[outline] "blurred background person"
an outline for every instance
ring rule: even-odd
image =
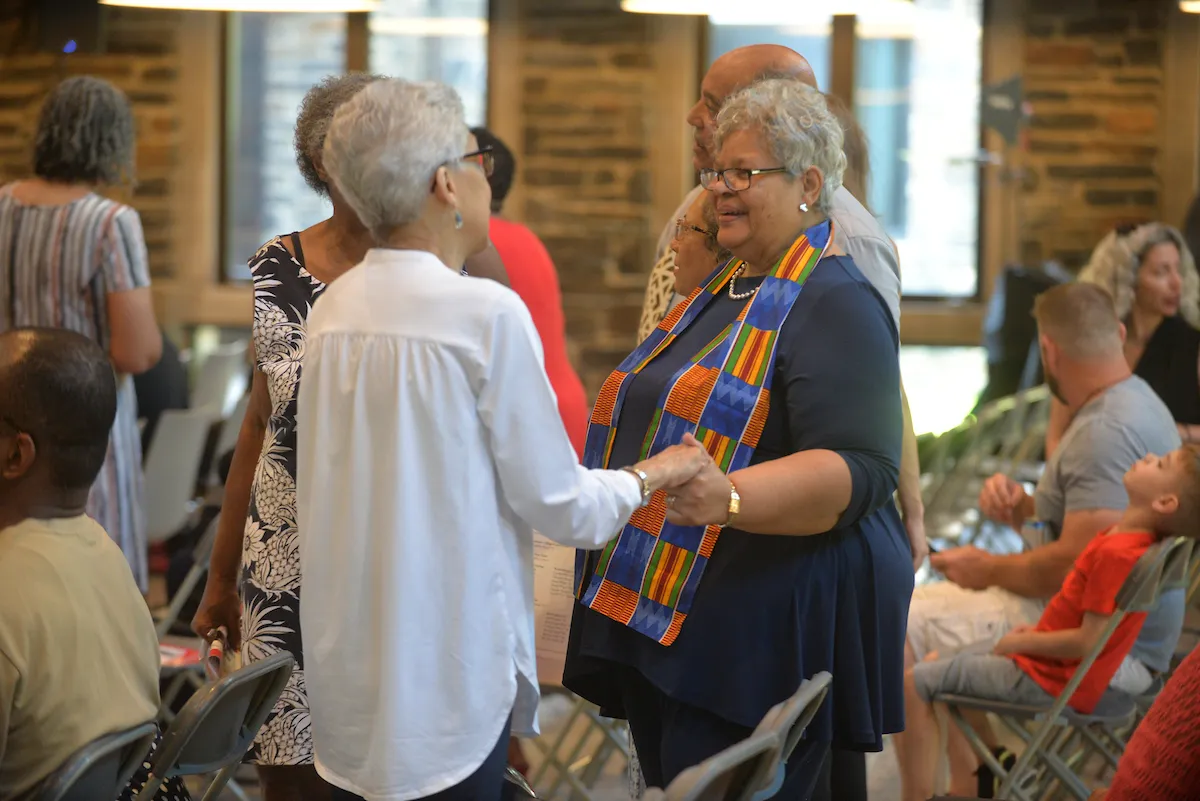
[[[1135,374],[1144,379],[1169,408],[1184,442],[1200,441],[1200,320],[1200,280],[1192,254],[1179,230],[1163,223],[1155,222],[1120,227],[1106,235],[1095,248],[1077,280],[1102,286],[1112,296],[1118,316],[1125,326],[1124,357]],[[1056,398],[1052,403],[1050,423],[1046,439],[1047,458],[1055,451],[1071,419],[1065,408]]]
[[[560,416],[576,453],[582,457],[589,407],[583,386],[569,359],[566,344],[564,315],[557,271],[544,245],[528,227],[502,217],[503,204],[512,186],[516,172],[516,162],[511,150],[486,127],[472,128],[480,149],[490,153],[494,168],[488,179],[492,192],[489,238],[504,266],[510,286],[522,299],[529,311],[542,344],[546,372],[556,396]],[[468,274],[478,274],[469,267]]]
[[[148,591],[147,547],[143,503],[142,448],[137,422],[137,402],[131,376],[146,372],[159,361],[163,340],[153,310],[148,259],[140,218],[133,208],[99,195],[99,190],[133,182],[135,145],[134,119],[127,97],[109,82],[84,75],[65,80],[52,91],[41,110],[34,141],[33,178],[0,187],[0,331],[29,326],[63,328],[88,336],[104,348],[119,377],[117,409],[105,461],[89,495],[87,511],[120,546],[143,593]]]

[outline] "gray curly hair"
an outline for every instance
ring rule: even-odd
[[[1106,289],[1113,297],[1119,319],[1127,320],[1134,303],[1138,271],[1147,252],[1157,244],[1172,243],[1179,249],[1182,286],[1180,313],[1192,327],[1200,327],[1200,280],[1193,257],[1179,231],[1164,223],[1152,222],[1130,229],[1117,229],[1106,235],[1094,249],[1088,262],[1078,275],[1078,280],[1098,285]]]
[[[80,76],[64,80],[49,94],[41,109],[34,142],[33,165],[34,174],[43,179],[60,182],[111,185],[133,180],[136,142],[133,116],[128,97],[108,81],[91,76]]]
[[[318,173],[316,162],[321,155],[328,130],[337,109],[369,84],[382,79],[381,75],[357,72],[327,76],[305,94],[298,113],[293,142],[298,167],[308,186],[323,197],[328,197],[329,189]]]
[[[818,210],[829,212],[833,197],[842,184],[847,162],[843,149],[844,132],[819,91],[795,78],[769,78],[756,82],[732,95],[725,103],[717,116],[714,143],[718,150],[729,136],[736,132],[749,129],[758,129],[777,161],[792,175],[800,175],[810,167],[815,167],[823,174],[824,184],[815,205]]]

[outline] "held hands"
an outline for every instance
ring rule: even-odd
[[[708,465],[713,461],[704,447],[690,434],[685,434],[682,443],[667,448],[635,466],[646,474],[651,492],[662,489],[669,490],[689,482]]]
[[[1021,485],[1014,480],[1002,474],[995,474],[985,482],[981,490],[979,502],[981,512],[991,520],[1008,525],[1019,531],[1024,523],[1022,509],[1027,496]]]
[[[690,433],[684,435],[683,444],[703,451],[707,458],[699,471],[687,483],[668,488],[666,520],[674,524],[684,526],[713,525],[722,525],[728,522],[731,493],[731,484],[729,478],[714,462],[700,443]]]
[[[667,508],[666,519],[671,523],[685,526],[725,524],[728,520],[731,484],[725,473],[718,467],[702,444],[692,434],[686,433],[680,444],[666,449],[637,467],[647,472],[653,490],[662,489],[667,492]]]
[[[965,546],[934,554],[930,558],[932,567],[943,575],[950,581],[966,589],[973,590],[983,590],[992,585],[992,575],[993,555],[973,546]]]

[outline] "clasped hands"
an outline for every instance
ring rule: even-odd
[[[664,490],[667,494],[667,521],[680,526],[723,525],[728,521],[731,492],[731,481],[715,462],[704,447],[691,433],[686,433],[679,445],[671,446],[635,466],[646,474],[651,491]]]

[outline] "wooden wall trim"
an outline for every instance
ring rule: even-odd
[[[221,186],[222,91],[222,32],[224,28],[220,14],[191,10],[180,29],[179,96],[184,99],[180,106],[179,189],[173,214],[179,235],[177,271],[170,279],[157,280],[152,286],[159,323],[169,329],[200,324],[248,326],[252,312],[252,290],[249,285],[221,284],[220,277],[222,255],[219,251],[221,239],[220,193]]]
[[[651,144],[653,218],[647,221],[656,240],[664,225],[673,217],[683,197],[695,186],[695,172],[692,161],[693,132],[685,120],[688,113],[701,94],[699,76],[703,74],[705,55],[702,48],[707,17],[687,15],[656,15],[651,19],[652,43],[651,52],[655,54],[655,102],[650,118]]]
[[[514,154],[524,154],[524,138],[522,72],[520,11],[519,0],[492,0],[489,4],[487,86],[487,127],[498,137],[505,142]],[[525,194],[522,180],[516,180],[504,204],[504,215],[516,221],[525,221]]]
[[[1200,56],[1200,15],[1183,13],[1173,1],[1167,26],[1163,65],[1164,77],[1162,140],[1158,173],[1162,184],[1160,199],[1160,217],[1164,222],[1177,227],[1181,226],[1197,189],[1200,166]]]

